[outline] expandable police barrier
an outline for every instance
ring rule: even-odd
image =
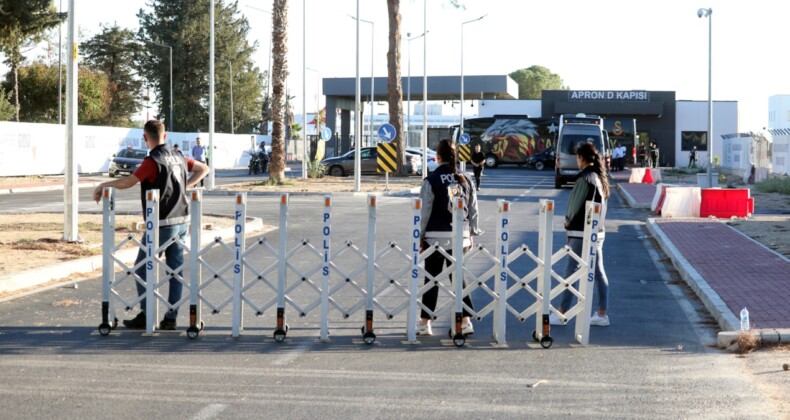
[[[178,237],[159,244],[158,191],[146,192],[146,231],[141,242],[132,235],[115,244],[114,190],[106,187],[103,192],[103,274],[101,335],[108,335],[116,326],[115,309],[116,303],[129,310],[146,298],[146,334],[154,333],[160,301],[170,310],[189,302],[189,338],[196,338],[203,327],[202,306],[216,314],[231,306],[231,336],[238,337],[244,329],[243,308],[247,307],[259,316],[275,312],[274,339],[281,343],[287,336],[286,312],[290,307],[302,318],[319,311],[320,325],[319,340],[329,341],[330,318],[337,315],[346,320],[365,309],[361,330],[364,343],[371,344],[376,340],[374,317],[377,312],[390,320],[405,311],[407,340],[415,343],[418,311],[423,310],[434,319],[449,315],[453,318],[448,334],[456,346],[464,345],[466,338],[460,331],[464,309],[479,321],[493,313],[493,337],[498,344],[506,344],[506,320],[508,312],[522,322],[535,314],[533,338],[545,348],[552,346],[548,317],[551,311],[565,321],[575,319],[575,339],[585,346],[589,340],[589,318],[592,306],[591,292],[594,279],[599,205],[587,202],[582,256],[575,255],[567,245],[552,253],[554,202],[540,199],[538,255],[523,244],[510,250],[510,202],[499,199],[495,250],[476,244],[463,253],[463,199],[452,201],[453,224],[451,253],[434,243],[421,251],[421,200],[412,198],[412,225],[408,233],[411,249],[403,249],[393,240],[377,251],[376,221],[376,195],[367,196],[368,223],[365,252],[350,240],[337,244],[332,226],[332,195],[323,196],[321,239],[318,249],[306,238],[288,248],[289,194],[280,195],[278,241],[273,246],[264,234],[246,246],[246,192],[235,195],[234,234],[232,247],[219,237],[200,248],[202,206],[200,191],[191,192],[191,223],[189,244],[184,242],[186,267],[168,268],[160,256]],[[180,281],[189,291],[186,298],[171,304],[158,291],[165,282],[159,280],[159,267],[164,265],[166,279]],[[145,251],[145,259],[129,268],[114,256],[114,252],[131,243]],[[551,305],[551,301],[566,289],[578,297],[576,304],[562,315]],[[421,264],[434,253],[439,253],[449,262],[438,275],[429,275]],[[435,285],[446,298],[431,311],[418,298]],[[575,259],[582,267],[565,279],[552,268],[565,257]],[[462,299],[478,290],[477,300],[485,303],[476,310],[465,305]],[[228,256],[222,263],[213,265],[204,258],[210,252]],[[517,307],[526,292],[532,303],[525,308]],[[134,271],[145,266],[148,281],[144,282]],[[145,286],[145,295],[137,296],[135,282]],[[181,276],[181,271],[189,273],[188,281]],[[524,265],[534,267],[525,272]]]

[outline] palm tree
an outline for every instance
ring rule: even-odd
[[[288,4],[287,0],[273,0],[272,15],[273,22],[272,27],[272,53],[273,57],[272,80],[271,116],[272,122],[272,148],[269,167],[270,180],[279,184],[285,180],[285,127],[284,118],[285,82],[288,76],[287,57],[287,20]]]

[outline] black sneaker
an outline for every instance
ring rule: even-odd
[[[124,320],[123,322],[124,326],[130,329],[146,329],[146,316],[144,312],[140,312],[136,317],[130,320]]]
[[[159,325],[159,329],[162,330],[176,330],[176,319],[163,318]]]

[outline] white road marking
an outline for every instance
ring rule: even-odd
[[[224,404],[209,404],[192,417],[193,420],[206,420],[216,418],[221,412],[225,410],[228,406]]]

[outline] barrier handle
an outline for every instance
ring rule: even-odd
[[[146,215],[145,219],[146,227],[146,240],[144,244],[145,248],[146,256],[145,262],[146,266],[146,311],[146,333],[151,334],[154,332],[156,320],[159,318],[158,309],[158,301],[156,301],[154,293],[157,285],[159,284],[159,271],[155,260],[159,243],[159,190],[148,190],[146,193]]]
[[[102,324],[110,326],[110,314],[114,314],[114,310],[111,303],[110,296],[110,291],[114,277],[114,268],[111,256],[115,245],[114,240],[115,229],[114,192],[114,188],[110,187],[104,187],[102,193],[103,200],[102,250]]]
[[[246,211],[246,203],[247,197],[246,192],[241,192],[236,194],[235,202],[234,225],[234,230],[235,236],[234,240],[233,285],[233,293],[232,300],[233,304],[232,321],[232,337],[239,337],[243,328],[242,291],[244,284],[244,265],[242,259],[245,251]]]
[[[411,259],[412,266],[409,287],[409,307],[407,317],[407,341],[412,342],[416,342],[417,305],[417,299],[419,276],[420,238],[421,238],[421,207],[422,203],[420,198],[412,198],[413,217],[412,220],[412,240]]]
[[[322,233],[323,237],[322,248],[322,277],[320,313],[321,317],[321,326],[319,339],[324,342],[329,340],[329,325],[328,321],[329,311],[329,288],[330,268],[331,246],[331,222],[332,200],[332,195],[328,193],[324,198],[323,227]]]
[[[496,244],[497,249],[496,254],[499,263],[495,285],[495,289],[497,296],[497,303],[494,314],[494,337],[498,344],[506,344],[506,328],[508,277],[507,273],[509,241],[509,212],[510,202],[498,198],[497,203],[498,212],[500,216],[496,231],[497,235]]]

